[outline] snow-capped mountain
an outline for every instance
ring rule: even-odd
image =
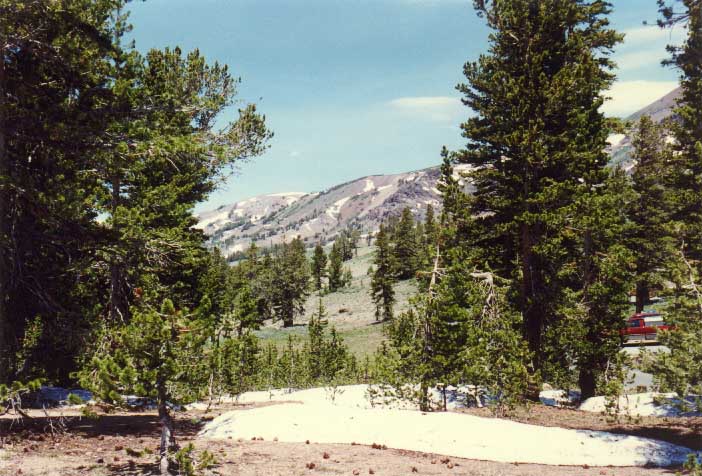
[[[417,218],[423,218],[429,203],[435,208],[440,207],[439,194],[436,185],[440,174],[438,166],[413,172],[389,175],[376,175],[364,177],[335,186],[322,192],[310,193],[292,192],[258,196],[200,214],[198,226],[210,237],[211,244],[220,247],[227,256],[245,250],[252,241],[263,247],[299,236],[310,246],[318,241],[327,242],[348,226],[358,227],[364,233],[377,230],[379,224],[391,215],[399,215],[405,207],[411,208]]]
[[[633,145],[632,140],[636,125],[642,116],[648,115],[654,122],[659,123],[672,116],[678,100],[681,96],[681,89],[677,88],[663,97],[626,118],[626,120],[632,124],[632,128],[625,134],[614,134],[608,138],[610,145],[608,151],[611,156],[611,164],[621,166],[628,172],[632,170],[635,164],[631,157]]]
[[[377,230],[380,223],[392,215],[399,215],[405,207],[409,207],[417,218],[423,219],[429,203],[437,210],[440,206],[440,196],[436,187],[440,172],[438,166],[422,170],[399,174],[366,176],[316,193],[292,192],[263,195],[228,205],[200,214],[198,226],[210,237],[210,244],[219,247],[227,256],[243,251],[254,241],[263,248],[299,236],[310,246],[319,241],[326,243],[348,226],[358,227],[364,233]],[[623,166],[627,171],[632,169],[631,148],[632,129],[625,134],[610,135],[607,151],[611,156],[611,164]],[[681,91],[677,89],[664,97],[626,118],[634,124],[642,115],[650,115],[657,123],[670,116]],[[460,165],[455,172],[459,175],[468,169]]]

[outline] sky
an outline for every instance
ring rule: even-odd
[[[405,172],[440,164],[440,148],[459,149],[465,141],[460,135],[459,124],[469,117],[470,110],[461,104],[455,85],[464,81],[463,65],[487,50],[488,29],[474,11],[470,0],[152,0],[130,3],[133,38],[139,51],[178,45],[185,51],[198,48],[209,61],[228,64],[234,76],[241,78],[238,104],[256,103],[274,134],[268,152],[239,168],[197,211],[210,209],[261,194],[296,191],[312,192],[367,175]],[[605,110],[606,114],[625,117],[677,87],[677,71],[660,66],[667,43],[679,43],[685,34],[680,28],[671,32],[642,24],[656,22],[655,0],[613,0],[612,26],[627,35],[613,57],[620,67]],[[224,112],[221,124],[237,118],[237,104]]]

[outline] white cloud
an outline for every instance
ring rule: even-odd
[[[617,50],[613,58],[617,64],[619,71],[625,71],[636,70],[653,66],[660,66],[662,60],[669,56],[666,50],[666,44],[681,44],[685,38],[686,32],[684,28],[662,29],[656,26],[642,26],[624,31],[625,37],[624,41]]]
[[[414,97],[404,97],[393,99],[387,103],[393,109],[400,112],[429,119],[434,121],[445,122],[449,122],[465,114],[469,111],[464,107],[459,98],[443,96],[418,96]]]
[[[673,90],[679,85],[674,81],[658,81],[636,80],[634,81],[622,81],[616,82],[606,94],[606,95],[612,98],[603,105],[602,110],[609,116],[625,117],[633,113],[659,99]]]
[[[633,70],[649,67],[653,65],[661,65],[662,60],[668,56],[664,50],[659,48],[654,50],[645,50],[622,54],[614,57],[617,66],[620,71]]]
[[[686,29],[683,27],[678,27],[671,29],[663,29],[655,25],[645,25],[622,31],[625,36],[623,45],[648,44],[655,41],[663,41],[671,43],[678,43],[683,40],[686,34]]]
[[[300,151],[294,150],[292,150],[289,154],[290,157],[293,158],[299,157],[301,155]]]

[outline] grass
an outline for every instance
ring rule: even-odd
[[[361,361],[367,356],[372,356],[383,338],[383,325],[375,322],[375,308],[369,292],[371,278],[366,274],[373,260],[374,247],[361,246],[358,251],[358,255],[343,265],[351,269],[353,279],[350,286],[333,293],[323,294],[322,299],[330,326],[334,326],[351,351]],[[256,333],[263,343],[272,342],[279,347],[285,345],[290,335],[299,339],[307,339],[307,324],[310,318],[318,309],[318,294],[312,293],[305,304],[305,312],[295,322],[295,326],[291,328],[282,328],[279,323],[269,323]],[[396,299],[395,316],[408,309],[409,299],[416,291],[416,283],[412,280],[399,282],[395,286]]]
[[[383,339],[383,323],[380,324],[368,325],[361,327],[339,329],[338,332],[351,351],[361,363],[366,356],[371,357]],[[307,338],[307,326],[294,326],[296,327],[286,329],[264,328],[256,333],[261,340],[262,345],[265,346],[269,343],[275,344],[279,349],[284,347],[290,335],[302,342]]]

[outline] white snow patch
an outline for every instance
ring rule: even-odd
[[[330,207],[326,210],[327,215],[328,215],[333,218],[337,217],[339,215],[341,208],[351,197],[345,197],[337,201]]]
[[[238,243],[228,249],[229,251],[234,252],[239,252],[244,251],[245,247],[245,244],[241,243]]]
[[[361,193],[365,193],[373,190],[376,188],[374,183],[372,180],[368,179],[366,179],[364,188]]]
[[[377,188],[378,191],[382,191],[393,187],[394,185],[392,184],[387,185],[381,186]]]
[[[685,412],[680,406],[680,400],[677,393],[661,393],[650,392],[646,393],[634,394],[620,396],[616,405],[620,414],[634,416],[651,416],[658,417],[681,416],[685,415],[690,416],[698,414],[694,412]],[[584,411],[600,413],[606,411],[606,398],[602,396],[596,396],[588,399],[580,405],[579,409]],[[694,396],[686,397],[688,403],[694,402]]]
[[[282,402],[277,405],[228,412],[207,423],[200,437],[217,439],[262,437],[287,442],[300,442],[382,444],[395,448],[482,460],[558,465],[623,466],[641,466],[649,464],[664,466],[682,463],[692,450],[664,442],[638,437],[600,432],[535,426],[504,420],[452,413],[428,413],[398,408],[372,407],[366,396],[368,385],[338,387],[336,398],[332,399],[330,390],[319,388],[289,393],[280,392],[253,392],[242,395],[238,401],[246,403],[272,401]]]
[[[580,392],[570,390],[567,397],[564,390],[545,390],[540,392],[539,397],[542,404],[549,406],[561,407],[574,405],[580,398]]]
[[[307,193],[303,192],[280,192],[282,193],[278,193],[268,194],[268,196],[273,197],[294,197],[299,198]]]
[[[203,219],[200,219],[195,228],[204,229],[210,225],[217,223],[217,222],[227,220],[229,212],[226,210]]]
[[[626,135],[624,134],[610,134],[607,139],[608,144],[609,143],[611,147],[615,147],[618,145],[625,139]]]

